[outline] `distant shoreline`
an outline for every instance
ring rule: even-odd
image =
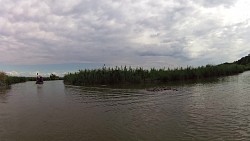
[[[28,81],[36,81],[36,77],[32,77],[16,76],[10,76],[3,72],[0,72],[0,87],[3,87],[18,83],[22,83]],[[59,80],[63,80],[63,78],[62,77],[58,77],[55,75],[50,75],[54,77],[44,77],[44,81]]]
[[[167,69],[158,69],[152,68],[148,70],[141,67],[137,68],[128,67],[126,66],[122,67],[108,68],[104,67],[97,69],[89,69],[79,70],[78,72],[66,74],[63,78],[57,76],[53,74],[49,77],[44,78],[45,81],[54,80],[63,80],[64,84],[80,86],[104,86],[126,85],[126,84],[131,85],[140,84],[138,85],[145,84],[169,84],[175,82],[184,82],[200,80],[204,80],[210,78],[217,78],[223,76],[228,76],[238,74],[250,70],[250,56],[245,56],[239,60],[232,63],[225,63],[217,65],[210,65],[202,66],[194,68],[189,66],[185,68]],[[29,81],[36,81],[36,77],[29,77],[7,76],[5,72],[0,72],[0,86],[5,86],[13,84],[18,83]]]

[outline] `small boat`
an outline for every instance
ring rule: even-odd
[[[43,81],[36,81],[36,84],[43,84]]]
[[[43,84],[43,77],[39,75],[38,74],[37,72],[36,84]]]

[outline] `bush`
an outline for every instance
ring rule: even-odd
[[[0,72],[0,86],[5,84],[6,74],[4,72]]]

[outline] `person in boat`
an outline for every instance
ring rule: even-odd
[[[41,76],[37,73],[36,81],[39,81],[40,77]]]
[[[42,83],[43,81],[43,77],[37,73],[36,83]]]

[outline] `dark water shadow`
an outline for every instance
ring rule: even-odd
[[[8,93],[10,91],[11,87],[9,86],[2,86],[4,87],[0,87],[0,103],[7,103],[8,97],[9,96]]]
[[[121,84],[103,85],[97,85],[83,86],[86,90],[87,88],[92,89],[104,90],[107,89],[125,89],[136,90],[152,88],[157,87],[171,87],[176,88],[174,87],[190,86],[200,84],[212,84],[219,83],[225,77],[220,77],[216,78],[215,77],[211,78],[202,79],[194,80],[189,80],[181,81],[163,82],[149,82],[145,83],[127,84]],[[67,86],[73,86],[71,85],[64,85]],[[79,87],[81,87],[80,85]]]

